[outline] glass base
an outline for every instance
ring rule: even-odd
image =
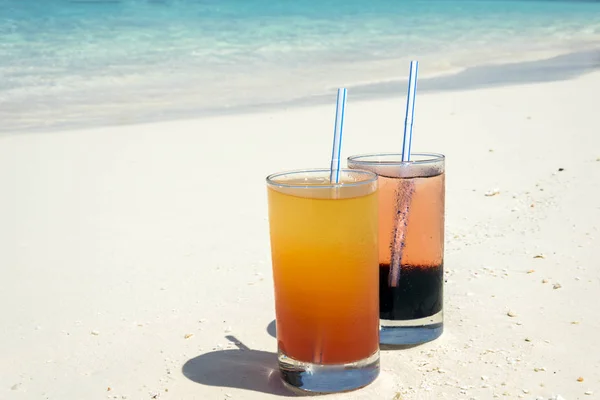
[[[298,361],[287,356],[280,351],[278,356],[279,362],[279,367],[282,379],[288,388],[297,393],[303,393],[310,392],[314,394],[321,394],[345,392],[361,388],[369,384],[375,380],[379,374],[380,370],[379,357],[379,350],[369,357],[354,363],[326,365]]]
[[[443,332],[443,312],[441,311],[432,316],[420,319],[412,320],[380,320],[380,344],[388,346],[409,346],[421,344],[437,339]]]

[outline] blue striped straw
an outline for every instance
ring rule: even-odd
[[[402,161],[410,161],[410,154],[411,150],[414,112],[415,101],[418,73],[418,61],[411,61],[408,85],[408,91],[406,109],[406,113],[404,131],[402,153]]]
[[[344,122],[346,100],[347,98],[347,88],[339,88],[337,94],[337,101],[335,123],[333,145],[330,171],[330,183],[339,183],[340,173],[340,158],[342,139],[342,134]]]

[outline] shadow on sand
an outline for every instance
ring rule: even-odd
[[[266,329],[268,334],[274,338],[277,338],[276,331],[276,320],[272,320],[268,325]]]
[[[182,366],[182,372],[188,379],[204,385],[236,388],[288,397],[295,397],[296,395],[285,387],[281,380],[278,369],[277,354],[269,352],[252,350],[232,336],[227,336],[227,339],[238,345],[238,349],[217,351],[204,354],[189,360]]]

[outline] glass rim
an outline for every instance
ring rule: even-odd
[[[317,169],[304,169],[283,171],[271,174],[266,177],[266,181],[269,186],[284,188],[305,189],[322,189],[341,188],[356,187],[377,182],[379,176],[373,172],[364,170],[359,170],[347,168],[340,168],[339,172],[343,172],[355,174],[364,175],[369,178],[358,182],[344,183],[331,183],[323,185],[312,185],[290,184],[275,181],[276,178],[286,175],[293,175],[305,173],[309,174],[324,173],[330,174],[331,169],[319,168]]]
[[[392,152],[387,153],[383,152],[381,153],[374,153],[360,154],[347,157],[347,161],[351,161],[353,163],[363,165],[415,165],[432,164],[445,161],[445,155],[440,153],[426,152],[419,152],[411,153],[412,156],[423,156],[428,158],[420,160],[401,161],[402,153]],[[401,159],[397,161],[391,161],[361,160],[361,158],[368,158],[377,157],[380,156],[397,156]]]

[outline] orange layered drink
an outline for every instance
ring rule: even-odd
[[[300,366],[312,365],[312,369],[345,366],[350,370],[360,370],[367,365],[371,375],[378,371],[379,318],[378,227],[378,208],[377,175],[364,171],[342,170],[339,184],[329,183],[329,170],[314,170],[271,175],[267,180],[271,246],[278,342],[280,366],[284,375]]]

